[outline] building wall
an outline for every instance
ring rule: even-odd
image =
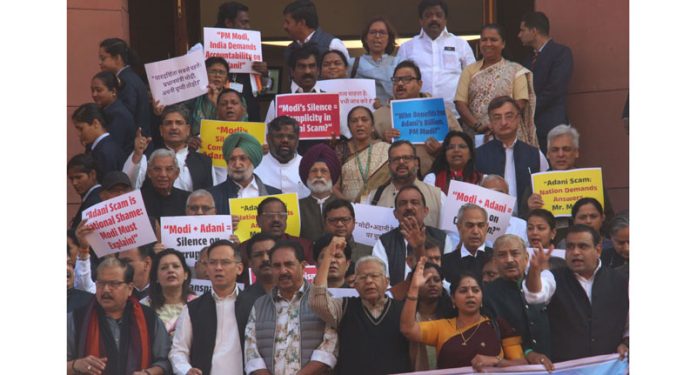
[[[67,0],[67,105],[66,118],[67,160],[84,149],[72,124],[71,115],[79,105],[92,101],[89,88],[91,77],[99,71],[98,60],[98,46],[101,40],[111,37],[118,37],[128,41],[129,37],[128,0]],[[67,212],[69,220],[73,217],[80,204],[80,198],[66,179],[67,200],[68,204]]]
[[[573,125],[577,127],[581,135],[581,146],[580,165],[589,167],[602,166],[604,183],[608,189],[615,212],[629,208],[629,139],[624,130],[621,115],[628,94],[629,84],[629,0],[604,1],[600,0],[536,0],[536,9],[543,12],[549,17],[551,26],[550,34],[557,41],[570,47],[573,53],[574,69],[569,91],[568,104],[569,117]]]

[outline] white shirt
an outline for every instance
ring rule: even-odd
[[[140,189],[147,175],[147,160],[144,154],[138,164],[133,163],[133,151],[126,160],[123,167],[123,172],[127,174],[131,182],[135,189]],[[176,188],[190,192],[193,191],[193,183],[191,174],[189,168],[185,162],[189,152],[188,147],[184,147],[175,152],[177,163],[180,169],[179,175],[173,185]],[[213,186],[225,181],[220,179],[213,166],[210,171],[213,179]],[[166,147],[169,150],[174,151],[172,148]]]
[[[242,364],[243,358],[235,311],[235,305],[238,288],[230,295],[221,299],[214,291],[211,292],[215,303],[217,320],[215,342],[211,365],[211,375],[228,374],[243,374]],[[185,306],[178,320],[169,355],[174,374],[185,375],[192,367],[189,361],[192,338],[192,328],[191,321],[188,311],[188,306]]]
[[[320,213],[323,214],[323,203],[331,197],[333,195],[329,195],[324,198],[318,198],[312,195],[311,196],[317,203],[320,209]]]
[[[233,181],[232,182],[238,186],[239,190],[237,194],[237,198],[250,198],[259,196],[259,189],[256,183],[256,178],[252,178],[252,181],[245,187],[243,187],[239,184]]]
[[[302,182],[299,175],[299,167],[302,157],[297,153],[289,162],[282,164],[269,153],[262,158],[261,163],[256,167],[254,171],[264,184],[280,189],[284,193],[297,193],[299,199],[309,196],[311,192]]]
[[[462,244],[459,249],[461,258],[469,257],[473,257],[475,258],[481,254],[485,253],[485,243],[478,247],[474,255],[472,255],[466,247]]]
[[[76,260],[74,270],[75,275],[74,284],[75,289],[86,291],[92,293],[96,293],[96,285],[91,277],[91,268],[90,257],[89,256],[84,260],[77,258]]]
[[[91,150],[94,150],[98,143],[105,138],[110,135],[108,132],[106,132],[95,139],[91,146]]]
[[[529,303],[536,304],[541,303],[548,304],[555,293],[556,287],[556,282],[552,273],[545,269],[541,274],[541,290],[537,293],[529,292],[526,286],[526,282],[522,283],[526,301]],[[600,259],[598,259],[598,264],[594,271],[592,276],[588,279],[574,272],[574,274],[587,296],[591,304],[592,300],[591,296],[594,279],[598,271],[602,265]]]
[[[475,62],[475,56],[468,42],[448,32],[446,27],[434,41],[421,29],[420,34],[404,44],[399,48],[397,56],[400,60],[411,59],[416,63],[421,71],[423,86],[421,91],[430,93],[434,97],[440,97],[444,99],[446,107],[458,117],[458,113],[455,108],[453,103],[459,79],[464,67]]]
[[[291,93],[320,93],[321,91],[316,85],[310,90],[306,92],[294,82],[294,79],[291,83],[291,87],[290,89]],[[276,118],[276,110],[275,99],[271,101],[269,106],[265,120],[265,123],[268,124],[274,119]]]
[[[517,139],[515,139],[510,146],[507,146],[502,142],[505,152],[506,157],[505,162],[504,178],[508,184],[509,188],[509,195],[516,197],[518,196],[516,181],[516,173],[513,152]],[[549,169],[549,165],[548,162],[541,151],[539,149],[540,171],[545,171]],[[515,206],[513,212],[517,214],[517,202],[515,202]]]
[[[380,239],[378,239],[373,247],[372,255],[379,258],[384,262],[387,274],[388,277],[389,273],[389,266],[386,251]],[[448,233],[445,240],[443,252],[445,254],[452,252],[454,248],[453,242]],[[409,272],[411,272],[411,268],[405,263],[404,276],[408,275]],[[404,239],[405,246],[408,246],[408,242]]]

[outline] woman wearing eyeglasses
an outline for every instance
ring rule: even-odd
[[[149,296],[142,299],[140,302],[152,308],[163,322],[169,334],[173,335],[177,320],[185,304],[197,297],[190,289],[191,273],[185,261],[183,254],[176,250],[172,249],[165,249],[155,256],[150,273],[150,281]]]
[[[363,78],[375,80],[377,98],[381,104],[385,104],[393,95],[391,78],[396,66],[400,61],[397,57],[393,56],[396,46],[396,32],[387,20],[382,17],[378,17],[371,19],[362,33],[361,39],[363,46],[367,53],[351,60],[350,78]]]
[[[538,147],[538,143],[534,123],[534,111],[536,103],[536,99],[533,88],[532,73],[521,65],[505,59],[502,54],[505,45],[504,32],[501,26],[496,24],[489,24],[482,26],[479,47],[483,59],[466,67],[461,74],[454,101],[458,112],[466,125],[478,134],[492,135],[488,115],[488,105],[493,98],[507,95],[516,100],[518,107],[522,109],[522,121],[517,133],[517,139],[534,146]]]
[[[424,177],[423,182],[439,187],[441,191],[447,195],[450,181],[453,180],[477,184],[481,182],[483,175],[475,169],[475,150],[473,141],[468,135],[460,131],[450,131],[446,136],[443,142],[443,145],[436,156],[429,173]]]

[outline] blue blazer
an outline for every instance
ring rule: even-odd
[[[151,110],[146,86],[140,77],[135,73],[131,67],[126,67],[120,73],[118,77],[122,82],[123,87],[119,91],[118,96],[133,116],[135,121],[135,126],[142,128],[143,136],[151,136],[154,130],[151,127]]]
[[[535,123],[538,132],[545,139],[548,132],[557,125],[568,122],[566,107],[566,97],[573,68],[573,59],[571,51],[568,47],[557,43],[550,39],[537,57],[534,67],[531,66],[531,55],[523,61],[523,65],[533,72],[533,81],[536,98]]]

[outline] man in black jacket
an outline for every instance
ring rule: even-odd
[[[523,287],[527,303],[547,303],[551,330],[552,358],[555,362],[618,352],[622,359],[628,352],[628,281],[624,274],[602,264],[599,257],[602,249],[599,233],[589,226],[578,224],[570,227],[566,237],[566,259],[567,267],[546,271],[552,250],[536,249]]]

